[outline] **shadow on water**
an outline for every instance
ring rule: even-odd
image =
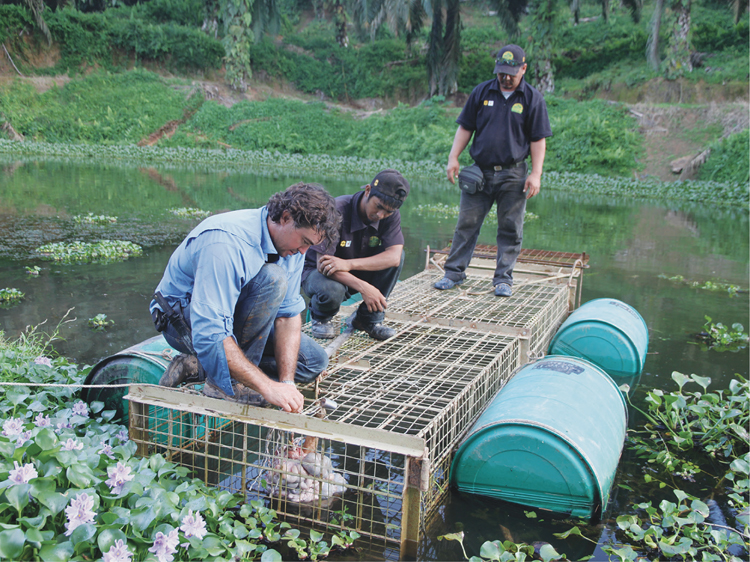
[[[261,206],[270,195],[298,181],[320,181],[334,196],[352,192],[371,178],[323,178],[292,173],[254,173],[244,170],[217,170],[206,167],[144,167],[28,160],[16,163],[6,157],[0,163],[0,288],[17,288],[27,295],[19,304],[0,310],[0,329],[12,340],[28,327],[47,322],[40,330],[49,333],[70,308],[76,320],[60,326],[61,341],[54,344],[57,351],[81,364],[90,364],[155,335],[146,307],[174,248],[198,221],[177,217],[168,210],[190,206],[213,212]],[[670,375],[674,371],[711,377],[713,389],[724,389],[736,373],[748,377],[748,349],[732,353],[706,351],[690,343],[692,334],[701,331],[706,315],[727,325],[737,322],[748,328],[748,292],[734,298],[667,280],[677,274],[694,281],[720,280],[748,290],[748,210],[673,203],[572,195],[546,188],[527,207],[540,218],[526,223],[523,246],[548,250],[586,252],[592,257],[583,282],[583,301],[606,297],[617,298],[636,308],[648,324],[650,340],[645,370],[631,391],[631,401],[642,405],[646,390],[657,388],[670,392],[676,389]],[[595,560],[604,555],[599,547],[575,537],[563,541],[552,536],[580,523],[541,512],[530,518],[528,508],[453,492],[428,527],[427,538],[420,547],[421,559],[454,560],[462,558],[457,542],[436,541],[436,536],[464,529],[468,555],[478,555],[483,540],[546,541],[573,559],[594,554]],[[442,248],[451,240],[456,218],[429,215],[426,206],[457,205],[457,191],[447,183],[415,179],[402,215],[407,257],[402,277],[408,277],[424,269],[425,247]],[[633,503],[665,499],[670,495],[643,484],[643,468],[627,449],[621,460],[612,497],[601,524],[585,528],[585,535],[601,543],[613,539],[614,518],[628,511]],[[143,246],[144,255],[121,263],[64,265],[42,260],[34,249],[48,242],[103,239],[129,240]],[[72,217],[89,213],[118,216],[117,224],[102,226],[78,226]],[[700,498],[713,492],[715,481],[679,483]],[[90,331],[87,320],[103,313],[115,324],[103,332]],[[494,245],[494,227],[484,226],[478,242]],[[39,277],[27,275],[25,266],[41,266]],[[639,415],[631,410],[630,427],[640,424]]]

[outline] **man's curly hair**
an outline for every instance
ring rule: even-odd
[[[274,194],[269,200],[266,206],[271,220],[276,223],[280,222],[283,212],[288,210],[296,228],[311,228],[324,237],[322,242],[326,246],[338,244],[341,216],[337,210],[334,198],[320,184],[300,182],[289,187],[285,191]]]

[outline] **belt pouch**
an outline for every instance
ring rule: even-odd
[[[463,168],[458,175],[458,184],[460,189],[468,194],[473,194],[483,189],[484,183],[484,177],[482,171],[478,165],[474,164]]]

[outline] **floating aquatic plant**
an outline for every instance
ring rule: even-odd
[[[27,274],[31,276],[39,276],[41,269],[39,266],[26,266],[25,269]]]
[[[142,247],[129,241],[103,240],[95,243],[90,243],[78,241],[70,242],[60,242],[43,245],[35,250],[46,259],[51,259],[57,262],[66,263],[102,263],[126,260],[130,257],[136,257],[142,255]]]
[[[198,219],[202,220],[210,215],[210,211],[204,211],[199,209],[193,208],[174,208],[169,210],[169,212],[181,218]]]
[[[72,218],[78,224],[106,225],[116,223],[117,221],[117,217],[104,215],[95,215],[90,212],[86,215],[77,215]]]
[[[730,327],[720,323],[714,323],[709,316],[705,316],[706,322],[703,327],[703,331],[696,335],[699,342],[704,348],[720,352],[725,351],[731,351],[735,352],[746,348],[748,344],[748,333],[744,332],[743,324],[735,323]]]
[[[16,303],[25,297],[25,294],[19,290],[14,288],[5,288],[0,290],[0,305]]]
[[[742,290],[740,286],[720,281],[708,281],[704,282],[687,280],[682,275],[672,276],[668,276],[664,274],[659,274],[658,278],[669,280],[674,283],[687,285],[692,288],[696,288],[716,292],[727,292],[730,297],[736,297],[741,290]]]
[[[424,204],[418,205],[415,209],[416,214],[423,217],[450,220],[454,220],[458,218],[459,214],[459,205],[452,205],[441,203],[434,204]],[[497,224],[497,217],[496,213],[490,212],[485,219],[485,223]],[[532,212],[526,211],[524,217],[525,222],[536,220],[540,217]]]
[[[114,320],[107,320],[107,316],[104,314],[99,314],[94,317],[88,320],[88,324],[90,328],[101,331],[114,324]]]

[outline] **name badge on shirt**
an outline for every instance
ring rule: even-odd
[[[520,103],[516,103],[511,107],[511,111],[520,114],[524,113],[523,112],[523,105]]]
[[[343,247],[350,247],[351,245],[351,240],[343,240],[340,242],[340,246]]]
[[[487,106],[494,106],[494,100],[484,100],[484,105]]]

